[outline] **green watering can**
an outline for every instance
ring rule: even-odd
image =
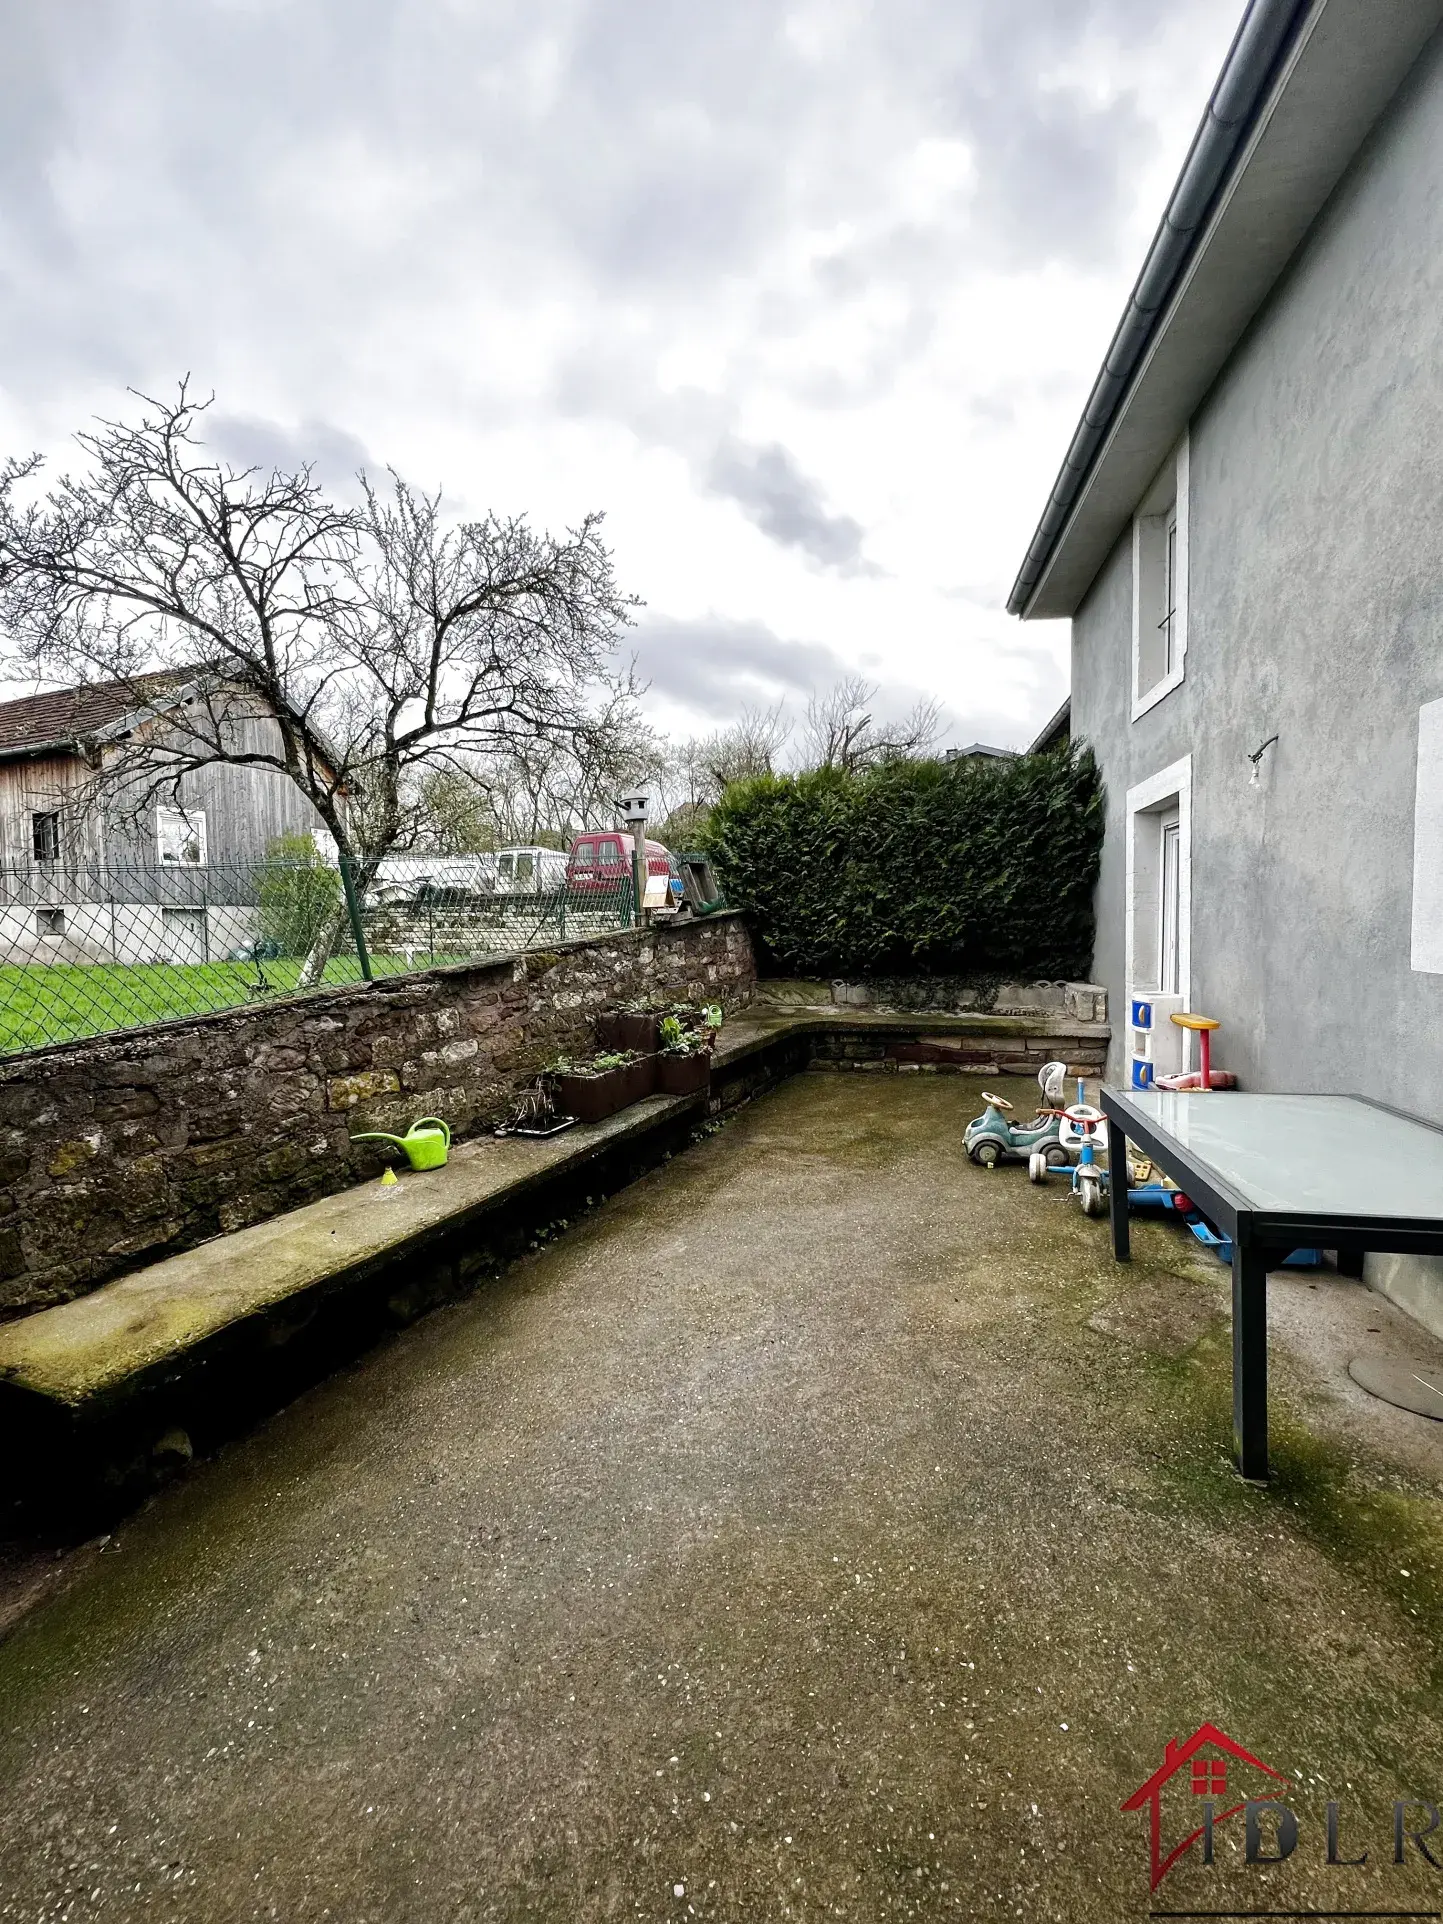
[[[446,1164],[450,1140],[449,1125],[438,1117],[423,1117],[414,1122],[404,1137],[384,1132],[365,1132],[351,1136],[351,1142],[380,1141],[394,1145],[404,1151],[413,1169],[418,1171],[441,1167]]]

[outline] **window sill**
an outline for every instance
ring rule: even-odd
[[[1171,673],[1142,693],[1135,696],[1131,707],[1131,720],[1135,722],[1144,714],[1161,702],[1165,697],[1185,681],[1185,660]]]

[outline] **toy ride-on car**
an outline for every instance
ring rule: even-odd
[[[1040,1110],[1029,1122],[1018,1125],[1008,1121],[1014,1106],[1006,1099],[984,1090],[985,1112],[968,1123],[964,1136],[964,1148],[974,1164],[990,1170],[1007,1157],[1030,1161],[1039,1156],[1049,1167],[1067,1166],[1068,1155],[1060,1140],[1061,1116],[1057,1110]]]

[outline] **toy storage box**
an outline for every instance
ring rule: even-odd
[[[1185,1070],[1186,1033],[1168,1019],[1174,1011],[1182,1012],[1185,1004],[1180,996],[1144,992],[1128,994],[1128,1085],[1134,1089],[1148,1089],[1158,1076],[1175,1074]]]

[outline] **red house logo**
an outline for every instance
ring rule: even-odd
[[[1280,1795],[1282,1790],[1252,1792],[1223,1807],[1229,1795],[1230,1778],[1237,1776],[1233,1765],[1262,1772],[1286,1790],[1289,1781],[1210,1722],[1203,1724],[1184,1742],[1168,1739],[1162,1764],[1120,1807],[1125,1813],[1147,1808],[1149,1821],[1150,1889],[1154,1891],[1175,1862],[1200,1839],[1206,1839],[1205,1861],[1210,1861],[1211,1837],[1216,1825],[1244,1810],[1246,1803]],[[1164,1855],[1162,1806],[1164,1791],[1180,1778],[1192,1798],[1204,1799],[1205,1820]]]

